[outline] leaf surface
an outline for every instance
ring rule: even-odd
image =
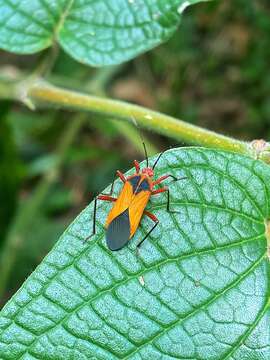
[[[71,56],[81,62],[95,66],[117,64],[132,58],[139,54],[148,50],[167,40],[176,30],[180,22],[182,14],[187,6],[206,0],[90,0],[60,0],[56,1],[46,0],[0,0],[0,48],[9,51],[22,54],[34,53],[50,46],[56,41]]]
[[[266,360],[270,355],[269,264],[267,249],[266,222],[269,217],[270,170],[267,165],[240,155],[198,148],[167,150],[157,168],[157,175],[170,173],[178,177],[187,176],[185,180],[170,183],[171,207],[179,212],[170,214],[166,211],[166,195],[153,196],[148,208],[160,218],[159,225],[136,254],[136,245],[152,224],[147,218],[143,218],[141,225],[128,246],[117,252],[109,251],[105,242],[103,225],[111,204],[103,203],[98,206],[97,234],[84,244],[84,240],[89,234],[92,222],[93,204],[89,205],[75,220],[66,231],[53,249],[3,309],[0,318],[0,359],[83,359],[167,359]],[[119,181],[115,190],[116,195],[121,186]]]

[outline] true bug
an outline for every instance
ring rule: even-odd
[[[186,177],[178,178],[170,174],[164,175],[153,181],[154,174],[154,170],[164,152],[160,154],[152,166],[149,166],[148,157],[145,144],[143,143],[146,159],[146,167],[141,170],[138,162],[134,159],[135,174],[126,178],[122,171],[117,170],[109,194],[101,194],[95,198],[93,220],[93,232],[86,240],[96,233],[96,220],[97,200],[108,201],[115,202],[108,215],[106,223],[106,242],[110,250],[114,251],[119,250],[125,246],[134,235],[139,225],[143,214],[149,217],[155,224],[137,245],[137,249],[156,227],[159,221],[155,215],[145,210],[145,208],[151,196],[167,192],[167,212],[178,212],[170,209],[170,194],[168,186],[156,189],[153,188],[168,178],[171,178],[175,181],[187,178]],[[118,176],[124,184],[118,198],[112,197],[116,176]]]

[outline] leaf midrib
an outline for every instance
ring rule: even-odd
[[[53,33],[58,35],[61,30],[61,29],[63,26],[71,8],[73,4],[74,0],[68,0],[64,9],[61,15],[60,15],[59,19],[54,28],[54,32]]]

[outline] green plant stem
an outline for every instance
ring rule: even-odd
[[[10,274],[12,270],[13,265],[16,260],[16,255],[22,247],[25,239],[24,236],[25,229],[29,229],[36,214],[42,210],[41,208],[52,184],[57,180],[62,165],[63,165],[65,158],[65,154],[79,131],[86,120],[86,116],[82,115],[73,119],[68,125],[65,131],[64,131],[56,152],[57,158],[56,164],[44,176],[40,181],[31,197],[20,206],[16,216],[5,241],[5,243],[1,252],[0,261],[0,298],[2,298]]]
[[[113,118],[128,120],[134,117],[140,126],[170,137],[181,142],[203,146],[210,148],[225,150],[247,155],[270,164],[270,146],[268,143],[265,149],[260,152],[252,147],[252,143],[242,141],[213,132],[161,113],[139,106],[120,101],[108,99],[104,97],[93,96],[51,85],[43,80],[36,80],[29,78],[28,80],[13,82],[4,86],[0,85],[0,98],[7,98],[7,93],[9,94],[8,98],[12,98],[22,102],[32,109],[42,106],[48,107],[53,106],[97,113]]]
[[[237,140],[202,128],[146,108],[121,101],[111,100],[104,97],[99,97],[68,90],[55,86],[49,84],[42,80],[36,80],[31,79],[8,84],[8,93],[32,109],[42,106],[48,107],[53,106],[92,112],[119,119],[128,120],[134,117],[140,126],[170,137],[179,141],[191,144],[196,144],[202,146],[224,150],[233,151],[237,153],[253,156],[254,155],[249,143]],[[0,85],[0,97],[6,98],[6,91]],[[269,162],[268,156],[264,161]]]
[[[46,50],[41,61],[31,75],[31,77],[36,77],[40,76],[44,77],[48,76],[52,69],[55,64],[57,57],[59,53],[59,47],[58,45],[55,41],[50,48]]]
[[[27,92],[27,100],[26,104],[30,102],[34,107],[43,106],[54,106],[93,112],[120,119],[130,120],[133,116],[140,126],[170,137],[182,142],[204,146],[211,148],[226,150],[244,154],[251,155],[251,152],[249,143],[243,142],[187,123],[181,120],[178,120],[170,116],[135,105],[120,101],[112,100],[101,97],[93,96],[67,90],[58,87],[52,86],[42,81],[35,81],[37,82],[28,84]]]

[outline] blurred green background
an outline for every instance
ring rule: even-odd
[[[77,63],[60,51],[48,77],[52,83],[69,88],[128,101],[163,112],[209,129],[242,139],[249,140],[260,138],[268,139],[270,131],[270,73],[269,69],[270,47],[270,5],[268,0],[221,0],[190,7],[184,15],[181,27],[167,43],[121,66],[101,69],[93,69]],[[127,170],[136,157],[139,161],[143,158],[141,142],[136,129],[114,121],[87,114],[74,113],[56,109],[32,111],[14,102],[0,100],[0,261],[0,285],[3,294],[0,300],[0,306],[5,303],[48,252],[66,227],[97,193],[110,183],[116,169]],[[0,83],[2,74],[16,75],[18,71],[28,74],[36,70],[48,55],[45,51],[37,56],[18,56],[0,51]],[[152,153],[173,146],[183,145],[154,134],[144,133]]]

